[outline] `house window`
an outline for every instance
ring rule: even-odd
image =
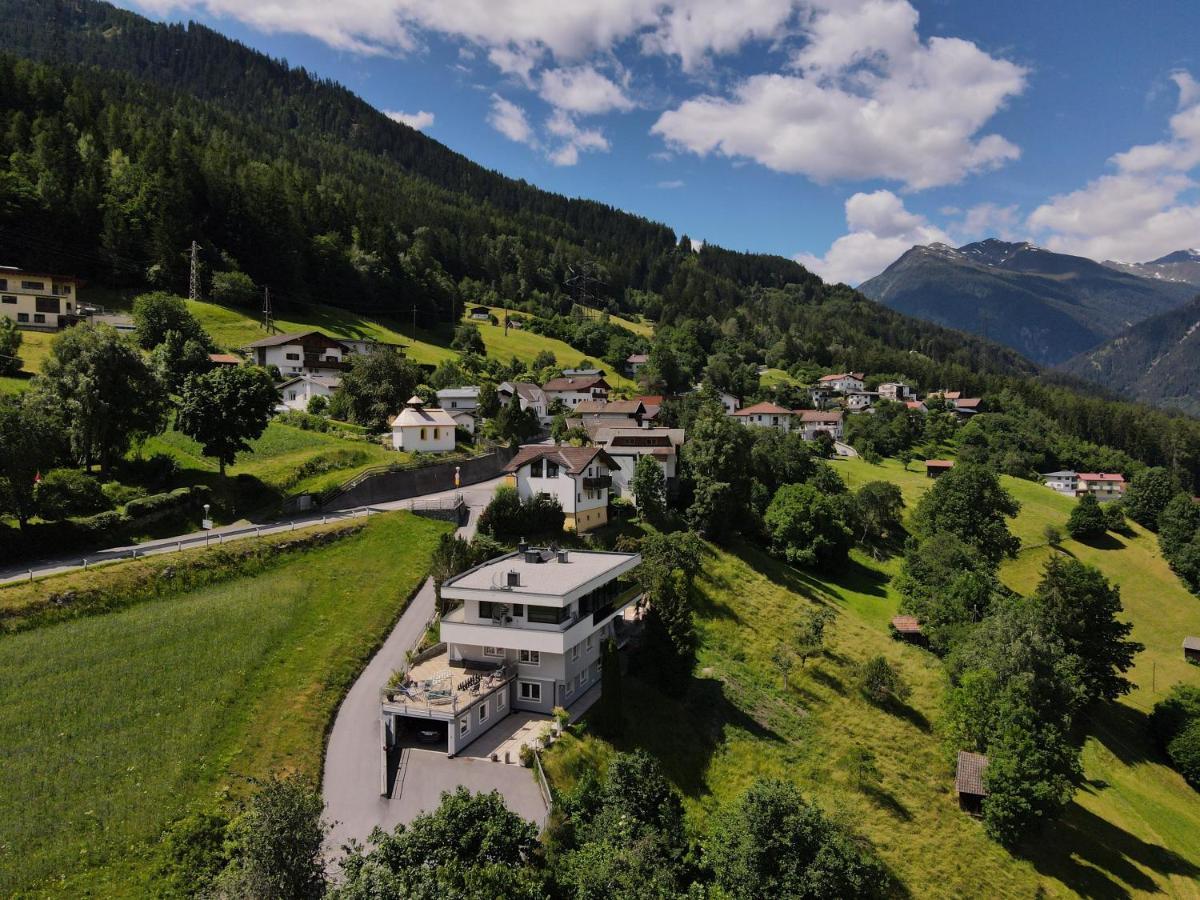
[[[489,714],[489,705],[487,700],[486,700],[478,707],[477,718],[478,723],[482,724],[487,721]]]
[[[17,315],[17,322],[29,323],[29,314],[25,312],[19,312]]]
[[[61,284],[55,283],[52,288],[52,293],[61,296],[69,296],[71,292],[71,286],[68,284]]]
[[[524,608],[524,604],[512,604],[512,615],[516,617],[522,617],[525,615]]]
[[[420,430],[420,440],[426,440],[427,432],[426,428],[422,427]]]
[[[432,435],[434,441],[438,440],[439,436],[439,429],[435,427],[433,430],[433,434]]]
[[[504,614],[504,604],[487,601],[479,601],[479,617],[491,619],[499,617]]]
[[[294,402],[297,398],[297,392],[293,390],[288,392],[288,399]]]
[[[540,683],[532,682],[519,682],[519,695],[522,700],[539,703],[541,702],[541,687]]]
[[[297,353],[286,353],[285,358],[288,360],[296,361],[300,359],[300,355]]]
[[[45,315],[40,313],[34,313],[34,323],[45,323]]]
[[[505,656],[504,649],[490,646],[483,646],[483,654],[485,657],[502,658]]]
[[[558,464],[552,461],[546,461],[546,477],[551,478],[557,478],[559,474],[559,468]]]
[[[574,693],[573,683],[569,679],[564,686],[564,695],[568,697]]]
[[[496,696],[496,708],[499,715],[505,708],[507,703],[507,691],[505,690],[499,692]]]
[[[543,460],[540,458],[533,461],[530,465],[530,476],[539,478],[543,476]]]
[[[534,666],[540,666],[540,651],[528,650],[519,650],[519,659],[522,664]]]
[[[527,611],[527,619],[530,623],[545,624],[560,624],[569,617],[569,612],[566,608],[529,605]]]
[[[18,298],[14,295],[6,294],[1,298],[4,304],[15,304],[18,302]]]
[[[577,644],[571,648],[571,657],[572,661],[577,661],[579,657],[579,645]]]
[[[0,278],[0,291],[4,291],[8,290],[8,281],[4,278]]]
[[[469,719],[469,714],[459,722],[459,727],[458,731],[460,737],[464,735],[469,731],[470,724]]]
[[[45,283],[41,281],[22,280],[21,284],[22,290],[31,291],[45,291]]]
[[[593,647],[593,636],[588,636],[586,639],[586,650],[590,652]]]

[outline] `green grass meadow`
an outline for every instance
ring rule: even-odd
[[[1182,663],[1181,635],[1200,633],[1200,600],[1188,594],[1160,558],[1154,537],[1135,527],[1135,535],[1092,547],[1065,540],[1061,549],[1097,566],[1121,586],[1126,614],[1135,624],[1134,636],[1147,645],[1131,674],[1138,687],[1128,697],[1101,710],[1083,749],[1085,780],[1065,817],[1016,857],[987,838],[978,822],[960,813],[953,790],[953,755],[938,736],[939,710],[946,683],[941,663],[930,652],[891,640],[886,624],[899,605],[889,581],[899,569],[899,558],[877,561],[855,551],[848,570],[831,577],[791,568],[748,545],[709,549],[699,584],[703,601],[698,616],[701,643],[693,686],[682,702],[665,697],[636,676],[627,680],[623,694],[628,729],[618,748],[646,747],[657,755],[684,796],[689,823],[700,829],[713,811],[761,775],[791,779],[832,815],[865,834],[912,897],[1200,896],[1200,795],[1164,764],[1145,738],[1145,711],[1177,680],[1200,685],[1200,670]],[[1028,548],[1002,568],[1002,579],[1017,590],[1032,590],[1048,552],[1042,530],[1047,523],[1063,525],[1073,502],[1031,482],[1005,478],[1004,484],[1023,504],[1012,526]],[[807,610],[823,604],[839,611],[823,656],[791,671],[786,692],[770,655]],[[907,705],[883,710],[864,700],[854,685],[856,665],[880,652],[897,665],[913,690]],[[547,769],[557,787],[569,784],[582,765],[603,765],[613,748],[606,741],[587,736],[562,740],[546,755]],[[891,459],[876,467],[854,458],[833,463],[852,487],[881,478],[899,483],[910,509],[931,483],[915,465],[908,472]],[[852,783],[840,760],[854,746],[873,752],[882,782],[865,788]]]
[[[5,762],[0,785],[0,895],[145,896],[152,894],[153,846],[164,827],[192,806],[246,791],[246,778],[293,770],[319,777],[325,732],[344,693],[423,578],[431,552],[448,525],[397,512],[369,519],[363,531],[326,547],[306,551],[261,574],[137,605],[119,612],[71,621],[0,638],[0,756]],[[61,576],[62,588],[70,588],[72,576]],[[395,566],[401,552],[408,565]]]

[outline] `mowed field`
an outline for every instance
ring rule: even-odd
[[[690,823],[701,829],[712,812],[762,774],[792,780],[833,815],[866,835],[913,897],[1144,896],[1200,897],[1200,797],[1157,757],[1144,737],[1144,713],[1177,680],[1200,684],[1200,671],[1181,663],[1180,636],[1200,631],[1200,600],[1187,594],[1159,558],[1153,536],[1139,530],[1134,538],[1095,548],[1064,541],[1062,549],[1098,566],[1121,585],[1126,613],[1135,624],[1135,637],[1148,645],[1132,675],[1139,686],[1128,698],[1103,710],[1084,747],[1085,782],[1064,819],[1016,858],[985,837],[981,825],[959,812],[953,789],[953,757],[937,734],[946,679],[940,661],[926,651],[890,640],[886,626],[899,601],[888,581],[899,570],[899,559],[876,561],[856,552],[851,567],[832,578],[790,568],[750,545],[709,549],[700,585],[703,600],[698,619],[701,644],[693,687],[682,703],[669,699],[636,677],[624,689],[627,730],[619,748],[646,746],[658,756],[683,794]],[[1024,506],[1012,526],[1030,548],[1003,567],[1002,578],[1016,589],[1031,590],[1048,549],[1040,546],[1045,523],[1064,524],[1073,502],[1033,483],[1003,479]],[[792,670],[786,692],[770,656],[806,611],[820,605],[839,610],[824,656]],[[865,701],[854,686],[856,665],[879,652],[896,664],[914,691],[906,706],[885,711]],[[568,785],[581,765],[602,765],[613,748],[601,739],[564,739],[546,757],[554,784]],[[910,508],[930,483],[920,471],[905,472],[894,460],[874,467],[858,459],[833,463],[852,487],[881,478],[899,483]],[[875,787],[854,785],[840,760],[856,746],[873,752],[882,779]]]
[[[247,778],[294,770],[319,777],[325,731],[345,691],[422,580],[438,537],[451,527],[402,512],[369,518],[363,531],[325,547],[296,553],[266,572],[121,610],[0,638],[0,757],[5,761],[0,786],[0,896],[24,893],[63,896],[152,896],[153,846],[164,827],[195,804],[206,806],[247,789]],[[94,572],[60,578],[64,589]],[[394,564],[401,553],[407,565]]]

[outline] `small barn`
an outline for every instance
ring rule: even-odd
[[[1189,636],[1184,638],[1183,643],[1183,649],[1185,660],[1194,664],[1200,664],[1200,637],[1194,636]]]
[[[954,467],[954,462],[951,460],[927,460],[925,463],[926,474],[928,478],[937,478]]]
[[[921,626],[917,617],[909,615],[899,615],[892,618],[890,624],[894,636],[903,640],[915,643],[923,643],[923,634]]]
[[[960,809],[976,817],[982,813],[982,804],[987,792],[984,782],[984,776],[988,763],[987,755],[966,751],[958,751],[955,789],[958,795]]]

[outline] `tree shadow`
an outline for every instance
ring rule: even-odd
[[[1078,542],[1093,549],[1100,550],[1119,550],[1125,547],[1126,543],[1118,538],[1107,532],[1099,535],[1094,535],[1078,538]]]
[[[1200,867],[1171,850],[1157,844],[1149,843],[1085,809],[1074,802],[1059,821],[1054,823],[1054,840],[1031,840],[1021,853],[1030,860],[1039,873],[1059,879],[1084,897],[1131,897],[1131,890],[1147,893],[1161,892],[1158,886],[1138,865],[1163,877],[1176,876],[1195,878],[1200,876]]]
[[[1130,766],[1140,763],[1162,761],[1155,751],[1148,732],[1148,714],[1120,702],[1109,701],[1095,708],[1090,717],[1087,733],[1096,738],[1110,753],[1124,764]]]
[[[814,680],[828,687],[832,690],[840,695],[845,696],[847,692],[845,684],[837,677],[819,668],[815,667],[807,671],[810,677]]]
[[[890,813],[900,820],[907,822],[912,820],[912,815],[908,809],[895,795],[879,786],[871,785],[862,785],[858,788],[866,797],[882,809]]]

